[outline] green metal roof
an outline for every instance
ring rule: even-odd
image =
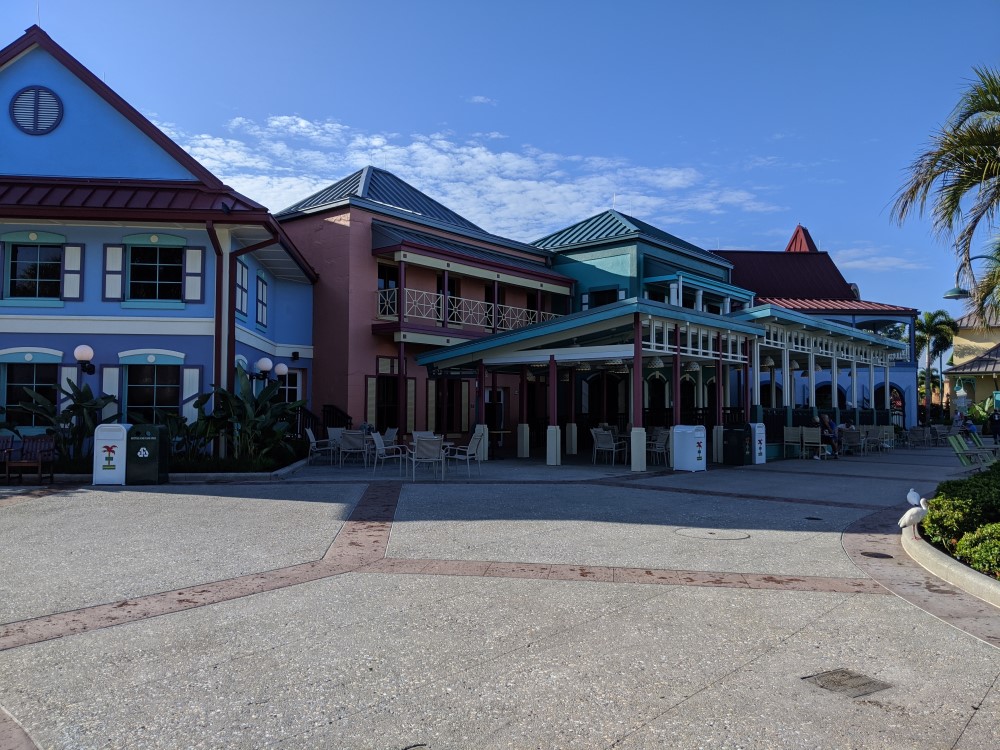
[[[732,264],[727,260],[645,222],[614,210],[609,210],[530,243],[537,247],[555,252],[560,252],[625,239],[642,239],[656,246],[696,256],[724,268],[731,268]]]
[[[811,315],[795,312],[776,305],[765,304],[731,313],[734,319],[750,322],[761,321],[772,318],[781,323],[791,323],[838,335],[846,336],[870,343],[903,350],[909,348],[907,343],[894,340],[868,333],[862,330],[832,322],[828,320]]]

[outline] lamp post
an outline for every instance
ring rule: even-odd
[[[960,277],[962,266],[956,269],[955,282],[955,287],[944,293],[943,298],[950,300],[964,300],[971,297],[970,291],[960,286]],[[995,259],[994,256],[980,255],[969,256],[968,261],[980,259]]]

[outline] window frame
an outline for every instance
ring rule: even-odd
[[[137,410],[152,410],[152,419],[149,424],[159,424],[157,410],[161,410],[175,412],[178,416],[182,414],[183,403],[184,369],[181,364],[166,363],[158,364],[127,364],[123,365],[122,399],[123,403],[122,411],[128,419],[130,414],[135,414]],[[130,397],[131,388],[151,388],[153,397],[152,404],[137,406],[133,403],[134,394]],[[153,381],[151,385],[130,383],[130,379],[135,372],[143,368],[151,368],[153,372]],[[159,402],[156,395],[170,388],[176,389],[177,396],[176,403],[167,404]],[[158,373],[164,372],[166,368],[173,368],[176,372],[176,383],[159,383]]]
[[[235,284],[236,290],[234,304],[236,313],[246,319],[248,312],[249,288],[249,266],[241,260],[237,260]]]
[[[8,401],[11,387],[23,388],[28,387],[47,397],[54,403],[59,403],[61,396],[59,392],[60,364],[51,362],[2,362],[0,366],[0,379],[2,386],[0,404],[6,408],[4,419],[13,423],[20,429],[32,429],[49,426],[47,423],[40,424],[36,423],[42,417],[20,409],[21,400],[29,400],[26,393],[23,398],[12,403]],[[12,387],[10,380],[10,374],[11,368],[32,368],[32,380],[30,385],[26,382],[17,383]],[[51,382],[45,381],[43,385],[39,385],[38,371],[39,367],[50,367],[54,369],[55,377]],[[20,414],[26,414],[29,421],[25,423],[15,418]]]
[[[269,302],[268,297],[268,281],[262,274],[258,274],[256,278],[255,321],[258,328],[266,329],[268,325],[268,306]]]

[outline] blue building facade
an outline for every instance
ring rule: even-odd
[[[289,368],[282,378],[287,399],[309,398],[312,362],[312,285],[318,278],[265,208],[227,187],[39,29],[35,27],[0,52],[0,96],[6,116],[0,116],[0,354],[0,404],[23,435],[45,429],[20,406],[28,387],[58,402],[68,380],[116,397],[123,421],[154,421],[160,411],[195,417],[194,398],[216,386],[230,386],[238,363],[253,373],[263,357]]]

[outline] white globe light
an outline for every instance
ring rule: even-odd
[[[74,358],[79,362],[90,362],[94,357],[94,350],[88,345],[85,344],[77,346],[74,350]]]
[[[263,373],[268,373],[272,370],[273,366],[272,360],[266,357],[263,357],[257,361],[256,366],[257,370]]]
[[[278,363],[274,368],[275,375],[279,377],[283,377],[287,375],[288,371],[288,366],[283,363]]]

